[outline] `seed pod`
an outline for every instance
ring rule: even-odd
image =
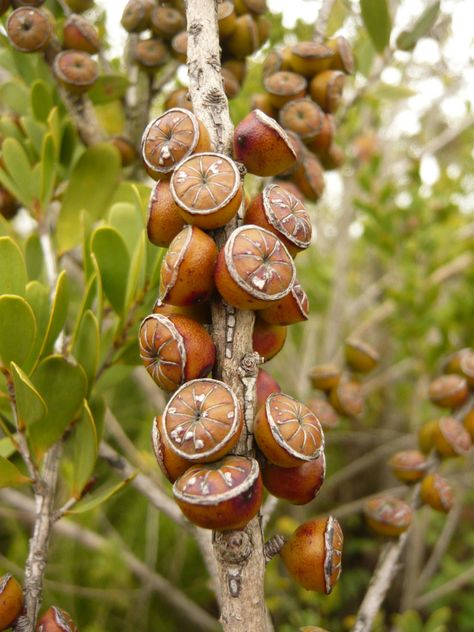
[[[312,141],[307,144],[308,149],[317,155],[322,156],[327,153],[333,142],[335,131],[335,126],[333,117],[329,114],[323,114],[322,123],[318,135]]]
[[[169,441],[164,434],[162,416],[156,416],[153,422],[151,439],[154,453],[159,467],[166,478],[173,484],[191,465],[191,462],[177,454],[171,447]]]
[[[192,112],[193,110],[191,101],[190,101],[188,89],[184,87],[178,88],[169,93],[165,100],[164,105],[166,109],[178,108],[185,109]]]
[[[20,207],[19,202],[11,194],[8,190],[4,188],[0,184],[0,213],[4,218],[9,219],[13,218],[16,214]]]
[[[291,49],[291,53],[290,62],[293,70],[306,77],[312,77],[324,70],[328,69],[334,56],[334,52],[326,46],[310,41],[296,43]]]
[[[138,33],[147,30],[150,26],[150,19],[154,4],[152,0],[129,0],[124,9],[121,20],[122,27],[129,33]]]
[[[214,270],[218,252],[216,244],[211,237],[195,226],[186,225],[172,241],[163,261],[160,273],[160,299],[174,305],[185,306],[205,301],[209,299],[214,289]]]
[[[154,34],[166,41],[170,40],[178,33],[186,29],[186,21],[183,15],[177,10],[171,7],[155,6],[152,11],[150,17],[151,27]]]
[[[140,326],[139,339],[140,355],[145,367],[158,386],[167,391],[174,391],[182,384],[190,380],[207,376],[215,363],[216,350],[211,337],[203,326],[189,318],[179,315],[168,317],[158,314],[153,314],[146,317]]]
[[[147,225],[147,232],[150,242],[159,247],[168,247],[173,240],[184,227],[185,223],[171,194],[169,181],[164,180],[156,182],[151,194],[148,207],[149,214]]]
[[[265,89],[269,96],[270,103],[278,110],[291,100],[302,98],[306,94],[307,83],[306,79],[301,75],[288,71],[279,71],[265,77],[263,83]]]
[[[256,460],[240,456],[228,456],[218,462],[193,466],[173,484],[173,494],[184,515],[192,522],[200,527],[220,531],[241,529],[257,514],[262,501],[263,487],[259,467]]]
[[[263,359],[263,363],[269,361],[279,353],[283,347],[286,340],[287,332],[286,327],[268,323],[256,317],[252,338],[253,350],[259,354]]]
[[[242,15],[248,13],[256,14],[259,15],[268,12],[267,1],[265,0],[234,0],[235,9],[238,15]]]
[[[345,359],[349,367],[354,371],[362,373],[367,373],[373,370],[379,362],[380,358],[379,353],[370,345],[360,340],[352,338],[350,338],[345,341],[344,348]]]
[[[217,8],[218,14],[218,22],[219,36],[221,40],[226,38],[235,30],[236,26],[236,16],[234,7],[233,3],[227,0],[222,1],[224,2],[219,3]]]
[[[280,173],[281,177],[292,177],[297,167],[301,164],[308,154],[308,151],[306,146],[297,134],[291,130],[285,130],[289,138],[296,155],[296,162],[290,170],[281,174]],[[275,184],[275,180],[273,183]]]
[[[252,200],[245,214],[245,223],[260,226],[274,233],[284,244],[292,256],[309,247],[312,235],[312,227],[309,215],[301,201],[275,183],[266,186],[260,194]]]
[[[345,82],[345,74],[336,70],[326,70],[316,75],[311,81],[309,90],[312,98],[326,113],[333,113],[337,111],[342,101]]]
[[[322,427],[324,432],[335,427],[340,423],[336,412],[329,402],[323,399],[317,398],[313,398],[306,403],[306,406],[315,414]]]
[[[259,47],[259,33],[257,25],[251,15],[247,14],[236,18],[234,28],[230,34],[226,38],[223,43],[226,53],[235,58],[242,60],[254,53]]]
[[[307,152],[304,159],[301,164],[296,167],[292,177],[293,181],[309,201],[318,201],[323,194],[325,185],[324,180],[324,172],[318,159],[312,153]]]
[[[425,454],[429,454],[434,447],[434,438],[437,430],[438,422],[437,420],[432,420],[422,425],[418,432],[418,444],[420,451]]]
[[[330,515],[329,517],[311,520],[300,525],[290,537],[281,550],[280,555],[288,572],[293,579],[306,589],[326,594],[330,594],[340,576],[342,564],[343,534],[338,521]]]
[[[456,408],[462,405],[466,400],[469,395],[469,390],[467,382],[465,378],[456,374],[447,374],[439,377],[432,381],[429,387],[429,396],[431,401],[437,406],[445,408]]]
[[[44,4],[45,0],[12,0],[12,6],[15,8],[27,6],[25,7],[39,7]]]
[[[340,381],[331,391],[329,397],[331,404],[339,414],[349,417],[358,417],[363,413],[364,407],[364,399],[361,384],[355,381],[350,381],[344,382]]]
[[[134,61],[139,65],[142,70],[149,73],[153,73],[167,63],[168,59],[168,49],[160,39],[153,38],[138,40],[133,52]]]
[[[119,136],[115,136],[110,139],[111,144],[119,151],[121,162],[122,167],[127,167],[133,164],[137,160],[138,154],[135,145],[128,139],[124,137]]]
[[[304,203],[305,198],[303,194],[297,186],[293,182],[286,180],[280,180],[274,179],[272,183],[277,184],[285,190],[293,195],[297,198]]]
[[[275,393],[281,392],[281,388],[278,383],[269,373],[262,369],[259,369],[257,376],[256,383],[256,406],[257,410],[264,404],[267,398],[270,394]]]
[[[249,172],[262,177],[275,176],[290,169],[296,163],[296,154],[286,133],[279,124],[260,110],[253,110],[236,127],[234,135],[234,152],[236,160],[243,162]]]
[[[91,88],[98,78],[98,68],[97,63],[93,60],[89,54],[81,51],[66,50],[58,54],[55,58],[53,64],[53,71],[58,79],[68,91],[74,94],[81,94],[86,92]]]
[[[9,573],[0,578],[0,630],[6,630],[11,627],[14,622],[22,612],[23,606],[23,593],[22,588],[16,579]]]
[[[241,433],[243,425],[243,418],[238,400],[232,390],[223,382],[207,378],[189,382],[180,387],[170,399],[163,413],[163,433],[172,450],[181,457],[196,463],[205,463],[218,460],[230,452],[237,442]]]
[[[153,307],[153,313],[160,314],[168,317],[176,315],[180,315],[185,316],[203,324],[210,324],[211,322],[210,303],[201,303],[188,306],[174,306],[164,302],[158,298]]]
[[[304,143],[311,143],[318,135],[321,131],[324,115],[319,105],[307,98],[303,98],[290,101],[281,109],[279,116],[280,123],[285,129],[293,131]]]
[[[145,167],[149,175],[156,180],[161,179],[168,179],[171,175],[177,164],[194,153],[210,150],[210,140],[209,135],[205,127],[195,116],[192,112],[179,108],[173,108],[151,121],[146,128],[142,137],[141,149]]]
[[[470,350],[462,355],[460,366],[460,371],[467,381],[471,388],[474,387],[474,351]]]
[[[389,460],[389,465],[394,476],[399,480],[405,483],[414,483],[422,479],[426,472],[428,465],[427,459],[423,453],[417,450],[406,450],[395,453]]]
[[[251,309],[255,310],[264,309],[274,302],[281,300],[290,292],[294,282],[296,273],[293,260],[282,242],[272,233],[262,228],[251,225],[246,225],[234,230],[222,249],[219,253],[215,271],[215,282],[219,292],[226,302],[240,309]]]
[[[308,298],[304,290],[301,286],[298,280],[295,280],[290,292],[285,298],[268,308],[260,311],[259,314],[261,320],[274,325],[287,326],[299,322],[303,322],[308,319],[309,311],[309,305]]]
[[[78,632],[78,629],[69,614],[65,611],[52,605],[42,616],[37,623],[36,632]]]
[[[257,25],[259,40],[259,48],[265,44],[269,38],[272,26],[272,24],[268,17],[264,15],[258,15],[255,19]]]
[[[94,25],[88,20],[80,15],[72,14],[68,18],[64,24],[63,29],[63,40],[64,48],[78,50],[91,54],[99,52],[101,44],[98,32]]]
[[[172,38],[171,45],[171,51],[174,56],[179,61],[184,64],[187,62],[187,56],[188,36],[187,31],[181,31]],[[165,105],[167,108],[174,107],[186,107],[177,103],[169,106]]]
[[[94,6],[94,0],[65,0],[66,3],[73,12],[78,13],[82,13]]]
[[[451,509],[454,502],[454,492],[451,486],[446,479],[436,473],[432,473],[424,478],[420,490],[420,495],[422,502],[428,505],[437,511],[444,513],[448,513]]]
[[[252,95],[251,100],[251,110],[258,110],[262,112],[272,119],[276,119],[278,115],[277,111],[272,105],[270,101],[269,95],[265,93],[257,93]]]
[[[282,393],[274,393],[267,398],[265,405],[260,408],[255,419],[254,434],[256,442],[268,461],[282,467],[297,467],[308,461],[318,458],[324,448],[324,435],[318,419],[310,409],[290,396]]]
[[[470,436],[462,423],[452,417],[444,417],[438,420],[436,428],[434,432],[434,444],[439,454],[443,457],[465,456],[470,452],[471,446],[471,441]]]
[[[8,18],[6,25],[6,29],[8,37],[13,47],[18,50],[25,53],[30,53],[43,51],[47,48],[53,33],[53,25],[48,15],[42,10],[32,7],[22,7],[14,10]]]
[[[209,230],[224,226],[237,212],[242,201],[243,192],[240,174],[234,161],[223,154],[212,152],[205,152],[192,155],[182,161],[172,175],[170,190],[181,215],[186,222]]]
[[[328,363],[317,365],[311,369],[309,376],[311,382],[314,388],[325,391],[330,391],[337,386],[341,378],[341,371],[335,364]]]
[[[228,99],[233,99],[239,94],[240,90],[240,85],[238,81],[232,72],[225,68],[221,68],[221,74],[222,78],[224,87],[224,91]]]
[[[2,16],[10,7],[10,0],[0,0],[0,16]]]
[[[351,46],[345,38],[340,36],[327,41],[325,45],[335,53],[331,60],[330,68],[334,70],[339,70],[347,74],[354,74],[355,68],[355,62]]]
[[[222,68],[229,70],[233,74],[237,81],[241,84],[243,83],[246,77],[247,71],[247,64],[246,60],[228,59],[222,63]]]
[[[317,495],[325,479],[326,465],[324,451],[318,458],[294,468],[285,468],[266,462],[262,468],[262,475],[263,483],[267,490],[275,497],[285,500],[295,505],[303,505],[312,501]]]
[[[444,361],[442,369],[444,373],[457,373],[462,375],[461,364],[462,360],[466,354],[469,354],[473,351],[469,348],[464,348],[456,351],[449,355],[447,359]]]
[[[464,427],[470,436],[471,437],[471,441],[474,441],[474,408],[473,408],[464,416],[463,421],[463,423]]]
[[[283,65],[283,56],[281,50],[273,48],[266,57],[263,62],[262,69],[263,79],[273,74],[284,70]],[[289,70],[288,66],[285,70]]]
[[[371,498],[364,504],[364,513],[369,527],[378,534],[390,537],[396,537],[408,529],[411,524],[413,516],[413,510],[407,503],[397,498],[386,495]]]

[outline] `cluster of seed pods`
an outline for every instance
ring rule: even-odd
[[[389,466],[394,476],[407,485],[419,484],[419,501],[442,513],[448,513],[452,507],[455,496],[451,484],[438,471],[445,460],[457,457],[466,457],[471,449],[474,436],[474,352],[470,349],[463,349],[451,355],[444,365],[444,373],[431,382],[429,388],[429,398],[434,405],[445,410],[447,414],[427,422],[420,428],[418,439],[418,449],[399,451],[390,458]],[[369,500],[364,508],[368,523],[376,532],[390,536],[397,536],[410,526],[413,515],[413,505],[394,497],[382,495]]]
[[[206,328],[210,321],[209,301],[217,294],[234,309],[255,310],[257,317],[253,339],[255,349],[266,361],[275,352],[272,332],[308,318],[307,297],[297,280],[293,257],[311,243],[311,222],[302,202],[276,184],[269,185],[246,205],[241,164],[253,174],[274,176],[289,168],[297,160],[289,137],[275,121],[259,111],[252,111],[234,130],[234,158],[211,151],[209,136],[204,126],[190,110],[174,107],[150,122],[142,136],[142,158],[148,174],[156,180],[149,203],[148,234],[151,242],[166,249],[161,268],[159,295],[153,312],[143,320],[139,334],[140,356],[150,376],[163,389],[172,393],[164,411],[153,420],[153,446],[159,466],[173,486],[174,498],[187,518],[199,526],[219,531],[243,528],[260,508],[265,488],[274,495],[299,505],[313,500],[323,482],[325,471],[323,430],[315,414],[304,404],[274,389],[267,393],[256,415],[253,429],[259,459],[232,454],[243,428],[243,411],[229,385],[210,377],[216,357],[214,343]],[[302,575],[291,563],[303,535],[312,544],[307,556],[315,556],[311,580],[300,577],[301,583],[311,589],[329,593],[339,576],[342,541],[340,526],[332,517],[308,523],[287,541],[281,556],[292,576]],[[211,232],[235,218],[244,205],[246,213],[219,252]]]

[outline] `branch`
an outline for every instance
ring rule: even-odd
[[[474,565],[459,575],[438,587],[420,597],[415,601],[414,606],[417,608],[423,608],[435,601],[461,588],[466,584],[474,581]]]
[[[335,0],[323,0],[321,8],[319,12],[318,17],[315,24],[313,36],[313,40],[319,43],[323,42],[326,36],[326,32],[329,19]]]

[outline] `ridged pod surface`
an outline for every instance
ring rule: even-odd
[[[406,531],[412,522],[413,514],[412,508],[405,502],[397,498],[389,496],[380,496],[369,499],[364,506],[364,511],[368,525],[373,530],[378,534],[390,537],[395,537]]]
[[[65,611],[52,605],[42,616],[37,623],[36,632],[78,632],[78,629],[69,614]]]
[[[8,18],[6,26],[7,35],[12,45],[18,50],[26,53],[43,51],[47,46],[51,38],[53,31],[53,27],[50,19],[47,14],[40,9],[32,7],[20,7],[12,12]]]
[[[429,396],[432,402],[439,407],[448,408],[455,408],[461,406],[466,400],[469,394],[469,388],[466,380],[463,376],[456,374],[447,374],[440,376],[431,382],[429,389]]]
[[[451,486],[446,479],[436,473],[432,473],[424,478],[420,490],[420,496],[422,501],[437,511],[444,513],[448,513],[452,508],[454,500],[454,492]]]
[[[262,320],[268,323],[277,325],[286,326],[307,320],[309,315],[309,302],[306,293],[300,284],[296,279],[289,294],[276,304],[264,310],[261,310],[259,314]]]
[[[428,465],[426,457],[423,453],[417,450],[404,450],[396,453],[389,459],[389,465],[395,477],[399,480],[406,483],[414,483],[422,479],[425,475]]]
[[[436,450],[443,457],[467,456],[471,449],[472,445],[470,436],[463,424],[453,417],[444,417],[439,419],[434,429],[433,437]]]
[[[171,448],[170,443],[167,439],[163,430],[163,423],[162,416],[156,416],[153,421],[151,437],[153,450],[159,467],[166,478],[172,483],[188,469],[191,465],[190,461],[180,456]]]

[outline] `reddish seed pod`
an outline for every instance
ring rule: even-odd
[[[324,448],[324,436],[320,423],[312,411],[306,406],[292,397],[282,393],[273,393],[267,399],[264,406],[260,408],[255,419],[254,430],[254,436],[259,448],[270,462],[283,467],[297,467],[320,456]]]
[[[152,9],[150,20],[153,33],[165,40],[170,40],[177,34],[185,29],[186,23],[184,16],[176,9],[169,7],[156,6]]]
[[[363,413],[364,407],[364,399],[361,384],[355,381],[350,381],[344,382],[340,381],[331,391],[329,396],[331,404],[338,413],[347,417],[358,417]]]
[[[23,593],[22,588],[16,579],[9,573],[0,578],[0,630],[5,630],[11,627],[12,625],[21,613],[23,608]]]
[[[324,114],[319,132],[315,139],[307,144],[308,149],[320,157],[327,153],[333,142],[335,134],[335,126],[333,117],[329,114]]]
[[[96,81],[98,77],[98,68],[97,64],[88,53],[79,51],[67,50],[60,53],[55,57],[53,65],[53,71],[58,79],[68,91],[74,94],[82,94],[88,91]]]
[[[308,151],[303,160],[296,168],[292,177],[294,183],[301,191],[308,200],[313,201],[318,201],[321,197],[324,191],[325,186],[324,177],[324,172],[318,159]]]
[[[292,182],[287,180],[280,180],[274,179],[274,184],[277,184],[300,200],[303,204],[305,200],[305,197],[298,187]]]
[[[91,54],[97,53],[101,49],[101,44],[98,32],[94,25],[91,22],[80,15],[73,14],[65,21],[63,28],[63,40],[64,48],[78,50]]]
[[[277,381],[266,371],[260,368],[257,375],[256,386],[256,409],[258,410],[265,402],[268,396],[274,393],[281,392],[281,388]]]
[[[439,377],[432,381],[429,387],[429,396],[432,402],[439,407],[448,408],[456,408],[462,405],[466,400],[469,395],[469,389],[466,379],[460,375],[454,374],[447,374]]]
[[[390,537],[396,537],[408,529],[412,521],[413,515],[413,510],[406,502],[394,497],[385,495],[369,499],[365,504],[364,511],[368,526],[378,534]]]
[[[423,453],[417,450],[406,450],[395,453],[389,460],[389,465],[395,477],[400,481],[411,484],[421,480],[425,475],[428,465],[426,457]]]
[[[20,207],[19,203],[11,194],[8,190],[4,188],[0,185],[0,214],[7,219],[11,219],[15,216]]]
[[[211,322],[210,303],[200,303],[187,306],[176,306],[163,302],[158,297],[153,307],[153,313],[160,314],[169,317],[175,315],[180,315],[185,316],[203,324],[210,324]]]
[[[254,326],[252,339],[253,345],[253,350],[259,354],[263,358],[263,362],[269,361],[279,353],[283,347],[286,340],[287,332],[287,328],[282,326],[267,323],[257,317]]]
[[[143,71],[153,74],[160,68],[168,62],[168,49],[160,39],[153,38],[149,38],[138,41],[133,51],[134,60],[140,67]]]
[[[321,161],[323,166],[325,170],[333,170],[337,169],[344,164],[345,160],[345,155],[343,150],[336,144],[332,143],[327,152],[321,155]]]
[[[8,37],[13,47],[22,52],[29,53],[44,51],[47,47],[53,34],[53,26],[50,17],[42,10],[32,7],[20,7],[12,12],[7,20],[6,29]]]
[[[286,326],[307,320],[309,315],[309,304],[307,295],[301,286],[298,280],[295,280],[290,293],[283,299],[272,306],[259,312],[260,318],[267,323],[275,325]]]
[[[221,531],[241,529],[257,514],[262,501],[263,487],[259,466],[256,460],[240,456],[228,456],[217,462],[193,466],[174,483],[173,494],[184,515],[193,523],[203,528]]]
[[[342,565],[343,533],[338,521],[330,515],[329,517],[311,520],[300,525],[290,537],[281,550],[280,555],[288,572],[295,581],[306,589],[326,594],[330,594],[340,576]]]
[[[317,495],[325,479],[326,465],[324,451],[318,458],[294,468],[285,468],[266,462],[262,468],[262,475],[263,483],[267,490],[274,496],[281,499],[286,500],[292,504],[301,505],[311,502]]]
[[[224,91],[228,99],[233,99],[239,94],[240,90],[240,85],[237,79],[233,73],[228,69],[223,67],[221,70],[221,74],[223,81],[224,87]]]
[[[138,155],[137,150],[134,144],[128,139],[124,137],[120,136],[115,136],[110,139],[111,144],[119,151],[121,162],[122,167],[127,167],[133,164],[137,159]]]
[[[195,463],[205,463],[218,460],[230,452],[237,442],[241,433],[243,425],[243,418],[238,400],[229,386],[223,382],[208,378],[190,381],[179,388],[170,399],[163,412],[162,425],[164,438],[174,452],[181,457]]]
[[[177,60],[184,64],[187,62],[187,54],[188,38],[187,31],[182,31],[174,36],[171,42],[171,53],[175,56]],[[174,107],[186,107],[177,103],[170,105],[166,105],[166,102],[165,105],[167,108]]]
[[[180,476],[191,466],[191,462],[177,454],[171,447],[163,431],[163,423],[161,415],[154,418],[151,437],[153,450],[159,467],[166,478],[173,483]]]
[[[36,632],[78,632],[78,629],[69,614],[65,611],[52,605],[42,616],[37,623]]]
[[[313,398],[306,403],[306,406],[316,415],[324,431],[325,432],[338,426],[339,420],[336,412],[329,402],[323,399],[317,398]]]
[[[293,131],[304,143],[311,143],[317,137],[321,130],[324,117],[324,113],[319,106],[308,98],[303,98],[290,101],[281,109],[279,116],[279,120],[281,124],[285,129]]]
[[[434,445],[439,454],[443,457],[465,456],[469,453],[472,446],[470,436],[463,424],[453,417],[444,417],[439,419],[433,433]]]
[[[129,33],[136,33],[141,32],[149,28],[151,12],[153,10],[154,4],[152,0],[129,0],[124,9],[121,20],[122,27]]]
[[[161,180],[156,183],[151,194],[148,207],[148,213],[147,232],[150,242],[159,247],[168,247],[181,230],[184,228],[185,222],[180,214],[171,194],[169,181]]]
[[[252,95],[251,99],[251,103],[250,110],[260,110],[269,117],[273,119],[276,119],[278,115],[277,110],[271,105],[268,94],[258,93]]]
[[[247,64],[246,60],[228,59],[222,63],[222,68],[230,71],[239,83],[239,85],[243,83],[246,77],[247,73]]]
[[[164,105],[166,109],[179,108],[188,110],[192,112],[193,110],[191,101],[189,97],[189,93],[187,88],[183,87],[182,88],[178,88],[169,93],[165,100]]]

